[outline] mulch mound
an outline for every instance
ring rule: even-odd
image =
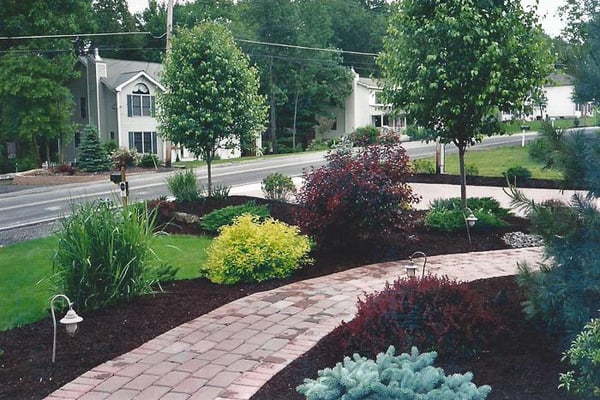
[[[287,279],[256,284],[223,286],[213,284],[204,279],[171,282],[162,286],[165,291],[84,315],[78,335],[70,339],[60,328],[57,340],[57,358],[55,366],[51,365],[52,337],[52,320],[48,318],[29,325],[0,333],[0,399],[40,399],[97,365],[135,348],[166,331],[222,305],[254,292],[267,290],[296,281],[373,263],[406,258],[415,251],[422,251],[429,255],[507,248],[501,238],[505,232],[515,230],[528,231],[528,221],[514,217],[512,228],[472,232],[473,246],[469,245],[466,234],[445,235],[418,228],[412,240],[391,236],[376,245],[372,243],[339,252],[324,251],[313,254],[315,264]],[[515,336],[507,337],[508,351],[503,355],[497,353],[481,354],[474,364],[453,365],[447,360],[448,370],[470,369],[474,372],[478,384],[493,384],[494,390],[491,398],[518,399],[565,399],[565,395],[556,390],[560,356],[534,326],[524,321],[518,305],[521,295],[510,279],[478,283],[488,295],[496,294],[500,287],[515,292],[508,297],[513,301],[509,318],[514,320]],[[287,368],[278,383],[269,383],[256,399],[286,399],[299,398],[293,389],[298,382],[289,377],[315,376],[317,368],[333,365],[342,358],[335,351],[335,334],[321,341],[317,348]],[[227,205],[242,204],[249,200],[269,204],[272,217],[289,222],[295,206],[242,196],[233,196],[225,201],[175,205],[178,211],[202,215],[211,210]],[[200,232],[197,224],[178,223],[165,225],[172,232],[195,234]]]

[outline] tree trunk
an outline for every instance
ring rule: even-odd
[[[272,56],[270,60],[269,71],[270,97],[270,119],[271,141],[272,153],[277,153],[277,147],[276,124],[276,102],[272,72],[273,60]]]
[[[213,156],[211,155],[207,157],[206,156],[207,170],[207,191],[208,197],[212,197],[212,164]]]
[[[466,144],[461,144],[457,146],[459,153],[459,169],[460,173],[461,191],[461,203],[463,210],[467,207],[466,184],[465,160],[464,158],[466,150]]]

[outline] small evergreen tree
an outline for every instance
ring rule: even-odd
[[[433,366],[433,362],[438,355],[434,352],[419,354],[417,347],[412,348],[411,354],[404,353],[396,356],[394,347],[390,346],[385,353],[379,353],[376,360],[368,359],[355,353],[352,359],[345,357],[343,363],[339,363],[333,368],[327,368],[318,372],[319,377],[315,380],[305,379],[304,384],[299,386],[296,390],[305,395],[307,400],[336,400],[340,399],[355,400],[377,399],[398,400],[485,400],[492,389],[486,385],[478,387],[472,382],[473,374],[469,372],[464,374],[445,375],[444,370]]]
[[[108,171],[111,167],[111,161],[106,152],[101,145],[98,133],[95,127],[87,124],[83,129],[82,134],[82,138],[78,153],[78,168],[83,171],[92,172]]]
[[[575,194],[567,205],[556,201],[539,204],[526,198],[521,192],[512,187],[513,205],[524,208],[532,222],[534,232],[542,236],[544,241],[546,260],[538,272],[526,265],[520,265],[519,283],[527,290],[528,299],[525,303],[525,311],[528,316],[544,322],[551,333],[561,334],[566,343],[572,340],[583,328],[589,320],[599,316],[600,296],[600,212],[596,202],[600,196],[600,138],[579,133],[567,136],[553,131],[550,126],[546,126],[545,131],[550,147],[548,158],[548,166],[563,172],[565,183],[581,185],[588,191],[587,195],[582,193]]]

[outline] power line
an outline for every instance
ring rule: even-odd
[[[297,49],[310,50],[330,52],[337,53],[341,53],[357,55],[374,56],[378,55],[375,53],[360,52],[350,51],[335,49],[330,49],[310,47],[304,46],[292,45],[277,43],[257,41],[252,40],[240,39],[233,39],[239,42],[243,42],[247,43],[264,45],[278,47],[293,48]]]
[[[64,34],[42,35],[20,36],[6,36],[0,37],[0,40],[17,40],[40,39],[65,38],[96,37],[101,36],[139,35],[149,35],[156,39],[165,38],[166,32],[158,36],[154,36],[151,32],[143,31],[145,32],[117,32],[95,33]],[[336,53],[369,56],[377,56],[376,53],[361,52],[336,49],[321,48],[286,44],[243,39],[233,39],[239,42],[269,46],[307,50],[320,51]]]
[[[0,37],[0,40],[16,40],[39,39],[64,38],[94,37],[97,36],[109,36],[132,35],[149,35],[156,39],[160,39],[166,35],[166,32],[159,36],[155,36],[150,32],[109,32],[105,33],[94,33],[72,34],[65,34],[43,35],[21,36],[8,36]]]

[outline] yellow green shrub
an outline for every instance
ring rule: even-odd
[[[201,272],[210,280],[215,283],[230,284],[241,282],[259,282],[271,279],[287,277],[297,269],[312,262],[308,255],[311,248],[311,243],[307,236],[301,235],[298,228],[286,224],[270,218],[261,223],[256,216],[245,214],[235,219],[232,225],[222,227],[219,235],[207,250],[208,258],[207,263],[201,267]]]

